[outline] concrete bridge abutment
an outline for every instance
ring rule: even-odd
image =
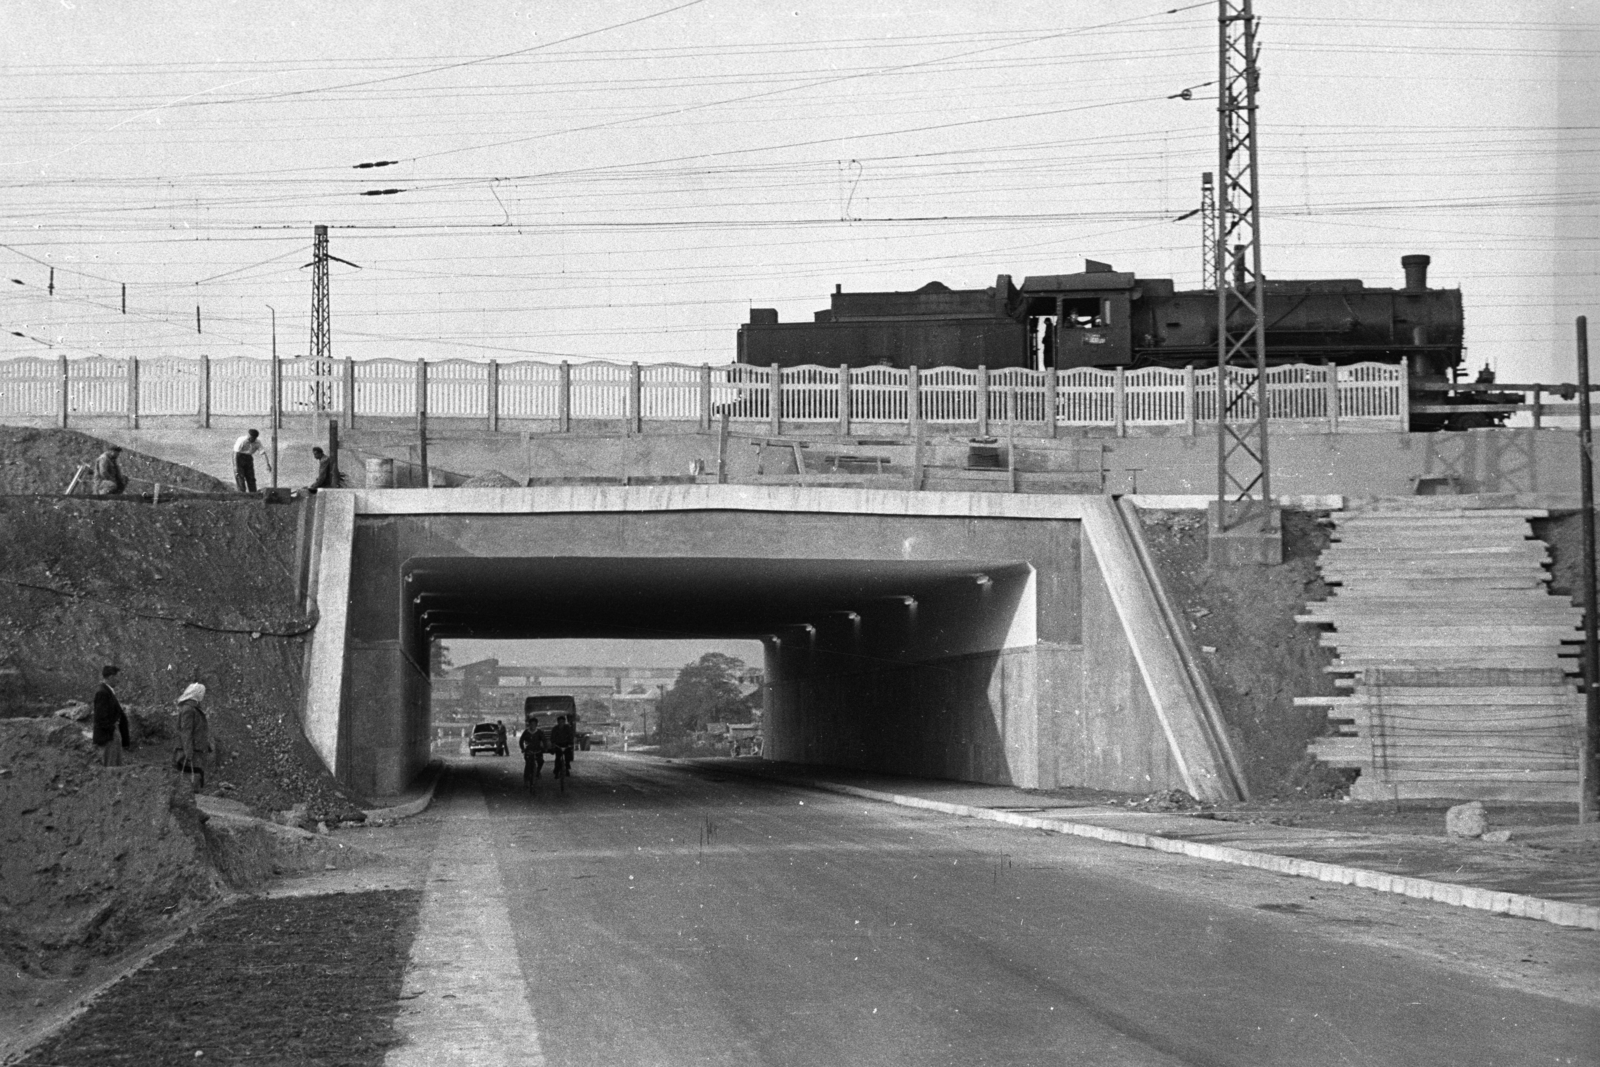
[[[828,489],[787,486],[677,485],[475,489],[342,490],[320,494],[315,593],[320,619],[314,638],[304,718],[308,737],[344,784],[368,796],[398,792],[428,759],[428,643],[439,636],[761,639],[767,652],[767,755],[778,759],[1033,788],[1073,785],[1135,790],[1179,788],[1217,800],[1239,795],[1225,733],[1193,691],[1110,498]]]

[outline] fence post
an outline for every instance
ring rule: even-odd
[[[711,420],[711,368],[709,364],[702,364],[700,369],[699,382],[699,427],[702,432],[709,432]]]
[[[431,488],[431,477],[429,469],[427,447],[427,364],[425,359],[417,359],[416,364],[416,404],[418,447],[418,457],[424,488]]]
[[[1324,366],[1326,391],[1325,396],[1325,404],[1327,412],[1327,419],[1330,433],[1337,433],[1339,429],[1340,403],[1337,366],[1331,362],[1324,360]]]
[[[128,357],[126,362],[128,417],[128,425],[130,429],[137,429],[139,425],[139,361],[137,357]]]
[[[353,429],[356,412],[355,399],[355,363],[353,359],[347,358],[343,360],[342,379],[344,427],[348,431]]]
[[[1542,429],[1542,385],[1535,384],[1532,394],[1532,425],[1535,430]]]
[[[907,419],[908,433],[914,437],[920,436],[921,428],[920,379],[919,367],[913,365],[908,367],[907,386]]]
[[[1399,364],[1400,370],[1399,393],[1399,411],[1401,422],[1401,433],[1410,433],[1410,402],[1409,379],[1409,364],[1407,360],[1401,360]]]
[[[848,436],[851,431],[851,397],[850,393],[851,383],[850,368],[848,364],[842,364],[839,369],[838,396],[839,432],[841,436]]]
[[[782,406],[783,400],[781,367],[775,363],[770,366],[769,393],[769,426],[771,434],[775,436],[781,436],[782,418]]]
[[[489,360],[487,370],[487,417],[489,433],[497,432],[499,428],[499,364],[497,360]]]
[[[1197,419],[1197,380],[1195,367],[1192,363],[1185,366],[1185,410],[1186,434],[1191,437],[1195,436]]]
[[[628,434],[642,434],[642,377],[639,362],[630,363],[627,404]]]
[[[200,358],[200,407],[199,414],[201,428],[210,428],[211,422],[212,396],[212,384],[211,363],[209,355],[202,354]],[[274,370],[276,370],[277,360],[274,356]]]
[[[985,437],[989,435],[989,372],[987,366],[981,364],[978,368],[977,407],[977,435]]]
[[[1118,366],[1114,370],[1113,420],[1114,424],[1114,435],[1120,438],[1126,435],[1126,373],[1124,367]]]
[[[561,361],[558,378],[558,416],[559,432],[564,433],[570,432],[571,426],[571,395],[572,385],[570,364],[566,361]]]
[[[1052,438],[1057,437],[1057,423],[1059,378],[1057,369],[1053,366],[1045,369],[1043,407],[1043,415],[1046,436]]]

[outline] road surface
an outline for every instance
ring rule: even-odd
[[[1030,832],[616,755],[579,752],[577,772],[563,796],[546,776],[536,797],[521,791],[519,759],[454,760],[428,816],[438,828],[398,1026],[408,1043],[392,1051],[389,1064],[712,1065],[1141,1065],[1556,1064],[1600,1062],[1600,1014],[1585,991],[1558,997],[1521,990],[1493,965],[1498,954],[1594,951],[1596,935],[1431,905],[1057,835]]]

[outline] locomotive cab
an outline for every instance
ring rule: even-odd
[[[1131,307],[1139,295],[1134,274],[1114,271],[1109,265],[1089,260],[1083,273],[1026,278],[1021,288],[1022,306],[1034,344],[1033,363],[1036,369],[1121,366],[1132,362]]]

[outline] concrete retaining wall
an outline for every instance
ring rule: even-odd
[[[1497,429],[1433,434],[1387,432],[1331,433],[1286,426],[1272,430],[1273,489],[1277,495],[1409,496],[1418,478],[1453,479],[1462,492],[1578,495],[1576,433],[1565,429]],[[714,473],[718,452],[717,433],[659,432],[647,424],[644,434],[626,434],[617,429],[575,427],[572,433],[481,432],[433,426],[428,445],[431,466],[468,475],[495,468],[524,483],[530,477],[571,476],[603,477],[685,475],[697,463]],[[1047,437],[1019,432],[1015,442],[1029,455],[1099,446],[1107,493],[1216,495],[1216,439],[1202,427],[1197,435],[1167,434],[1116,436],[1100,432]],[[152,419],[133,430],[121,419],[79,419],[72,427],[163,459],[188,465],[231,483],[231,446],[249,420],[198,429],[191,420]],[[897,453],[896,469],[910,470],[912,445],[900,432],[875,436],[861,427],[852,438],[835,439],[826,425],[787,427],[784,435],[842,451]],[[299,418],[280,430],[280,485],[306,485],[316,473],[309,447],[324,442],[326,425]],[[414,427],[371,422],[344,431],[342,441],[357,451],[355,459],[369,455],[416,461],[419,457]],[[750,436],[733,440],[727,454],[733,480],[754,478],[759,461]],[[930,448],[942,441],[953,453],[963,448],[969,432],[956,428],[927,438]],[[862,447],[855,442],[864,437],[900,444]],[[359,474],[359,465],[346,462],[347,474]]]

